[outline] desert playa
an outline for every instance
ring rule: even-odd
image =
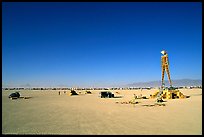
[[[26,99],[21,98],[13,100],[9,99],[8,95],[14,91],[10,90],[6,91],[2,90],[2,134],[46,134],[69,135],[178,135],[202,135],[202,89],[179,89],[185,95],[189,95],[191,98],[181,99],[168,99],[163,102],[166,106],[142,106],[145,105],[150,105],[155,103],[155,99],[138,99],[139,104],[123,104],[119,102],[129,101],[133,98],[133,94],[146,96],[148,97],[157,89],[152,89],[150,90],[110,90],[115,96],[115,98],[101,98],[98,90],[90,90],[92,94],[85,94],[85,91],[75,90],[80,95],[73,96],[69,96],[70,91],[66,90],[60,91],[60,96],[58,91],[50,91],[52,90],[45,91],[21,90],[20,92],[21,96],[28,96],[32,98]]]

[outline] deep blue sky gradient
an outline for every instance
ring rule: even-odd
[[[198,2],[185,2],[181,3],[177,2],[172,3],[164,2],[148,2],[144,3],[138,2],[113,2],[115,3],[107,2],[85,3],[79,2],[75,3],[71,2],[15,2],[2,2],[2,79],[3,85],[22,85],[29,84],[32,86],[54,86],[65,85],[69,87],[107,86],[149,81],[157,80],[161,80],[161,63],[160,59],[161,55],[160,50],[166,49],[169,55],[171,79],[177,79],[189,78],[192,79],[202,79],[202,3]]]

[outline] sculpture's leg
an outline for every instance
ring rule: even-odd
[[[162,86],[163,88],[164,80],[164,74],[165,68],[162,64]]]
[[[169,67],[167,64],[165,67],[168,78],[168,79],[170,83],[170,87],[172,87],[172,84],[170,76]]]

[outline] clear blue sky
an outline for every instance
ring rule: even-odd
[[[63,3],[51,2],[15,2],[2,2],[2,79],[3,85],[22,85],[29,84],[32,86],[55,86],[64,85],[68,87],[75,87],[106,86],[122,84],[128,84],[136,82],[144,82],[148,81],[161,80],[161,50],[166,50],[169,55],[171,79],[181,79],[185,78],[194,79],[202,79],[202,3],[198,2],[185,2],[181,3],[177,2],[149,3],[151,2],[142,3],[138,2],[128,3],[122,2],[104,3],[84,3],[80,2],[76,3],[67,2]]]

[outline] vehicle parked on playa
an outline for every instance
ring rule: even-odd
[[[112,92],[108,91],[102,91],[101,93],[100,91],[101,97],[102,98],[113,98],[114,96],[114,94]]]
[[[15,93],[11,93],[8,97],[9,98],[19,98],[20,97],[20,93],[18,92],[13,92]]]

